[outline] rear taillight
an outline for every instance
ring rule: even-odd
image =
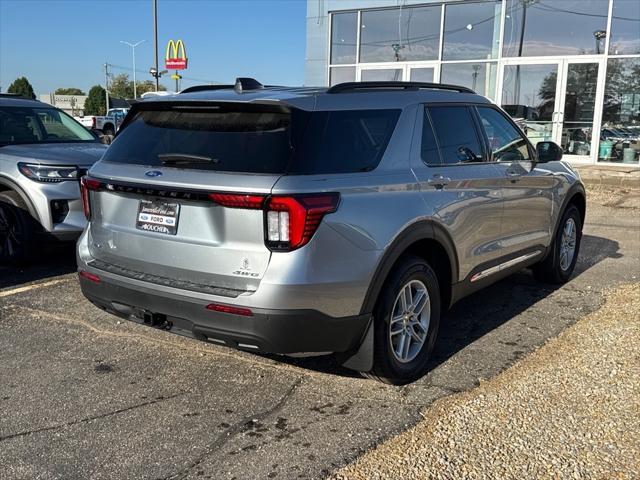
[[[95,115],[92,119],[92,128],[96,129],[97,121]]]
[[[100,187],[101,183],[100,181],[83,176],[80,183],[81,196],[85,217],[89,222],[91,215],[90,196],[89,191],[96,191]]]
[[[288,196],[273,196],[268,198],[264,208],[266,219],[266,243],[269,248],[276,250],[294,250],[307,244],[315,233],[324,215],[335,212],[339,202],[339,193],[334,193],[323,194]]]
[[[265,218],[265,243],[270,250],[287,251],[295,250],[307,244],[315,233],[324,215],[335,212],[338,206],[340,197],[338,193],[333,193],[295,195],[289,196],[269,196],[222,193],[215,193],[209,194],[209,198],[219,204],[230,208],[253,209],[263,209]]]
[[[222,193],[213,193],[209,194],[209,198],[215,202],[226,207],[232,208],[255,209],[261,209],[264,201],[265,197],[261,195],[233,194]]]

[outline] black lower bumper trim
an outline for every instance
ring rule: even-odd
[[[347,352],[356,349],[362,340],[369,322],[370,315],[335,318],[314,310],[253,310],[253,316],[243,316],[211,311],[205,308],[208,302],[187,297],[168,296],[161,292],[149,292],[112,283],[103,277],[99,285],[81,277],[80,281],[83,294],[95,305],[122,318],[198,339],[223,344],[230,347],[251,351],[282,354],[305,353]]]

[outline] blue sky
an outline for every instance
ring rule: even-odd
[[[17,76],[27,76],[37,94],[49,92],[58,87],[77,87],[87,91],[92,85],[104,83],[103,64],[107,62],[121,68],[113,68],[113,73],[132,73],[131,48],[119,42],[123,40],[133,43],[144,39],[148,41],[136,48],[137,80],[152,79],[147,72],[153,61],[152,0],[0,0],[0,85],[4,92]],[[158,0],[159,61],[162,66],[167,41],[171,38],[184,39],[190,66],[184,73],[183,87],[208,82],[231,82],[238,76],[253,76],[264,83],[302,85],[304,78],[306,0]],[[173,89],[174,82],[168,78],[161,82]]]

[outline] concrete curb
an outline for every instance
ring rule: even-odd
[[[640,189],[640,168],[620,167],[575,166],[573,167],[579,172],[583,181],[586,185],[597,186],[605,186],[620,187],[636,189]]]

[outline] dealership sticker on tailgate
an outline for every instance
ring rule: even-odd
[[[176,203],[169,203],[162,201],[141,200],[139,205],[136,228],[141,230],[173,235],[177,234],[177,229],[180,205]]]

